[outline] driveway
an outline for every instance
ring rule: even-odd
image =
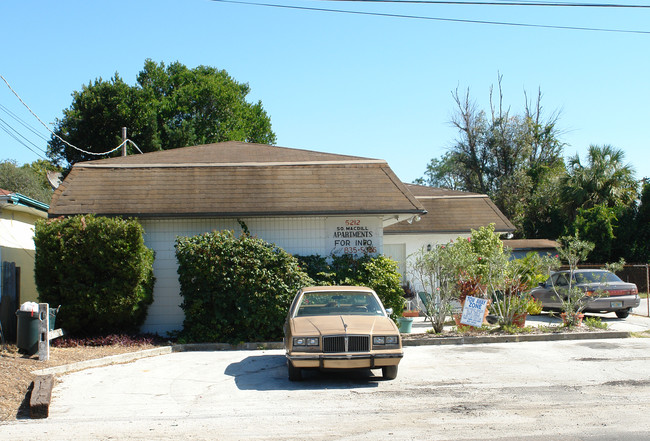
[[[238,440],[344,440],[561,439],[646,439],[650,429],[650,419],[646,417],[650,385],[650,338],[627,339],[407,347],[397,380],[384,382],[370,371],[340,374],[309,372],[301,383],[289,383],[282,350],[260,351],[184,352],[138,360],[133,363],[96,368],[61,376],[54,392],[48,420],[23,420],[0,426],[0,439],[17,440],[41,438],[56,440],[118,439],[122,440],[185,439]]]

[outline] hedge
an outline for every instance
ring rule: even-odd
[[[37,221],[35,233],[35,279],[40,302],[48,303],[53,307],[62,306],[56,318],[57,327],[62,327],[69,334],[92,334],[130,332],[136,331],[145,320],[148,306],[152,303],[154,282],[153,271],[154,252],[144,246],[142,226],[136,221],[116,218],[96,217],[92,215],[78,215],[71,218]]]
[[[175,246],[179,266],[178,271],[183,301],[181,306],[185,313],[184,327],[179,337],[184,341],[207,341],[236,343],[243,341],[274,341],[282,338],[284,320],[293,297],[299,288],[315,283],[300,268],[297,260],[281,248],[245,233],[236,238],[232,231],[217,231],[191,237],[178,237]]]

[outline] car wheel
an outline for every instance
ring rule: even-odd
[[[399,366],[396,365],[392,366],[388,366],[382,367],[382,375],[385,380],[392,380],[396,378],[397,376],[398,371],[398,367]]]
[[[630,310],[616,310],[615,313],[617,317],[622,319],[628,317],[630,312],[628,311]]]
[[[290,361],[287,361],[288,371],[288,377],[290,381],[300,381],[302,378],[302,372],[301,368],[295,367],[293,365]]]

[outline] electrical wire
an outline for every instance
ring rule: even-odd
[[[650,5],[626,4],[614,4],[610,3],[606,4],[590,3],[556,2],[526,1],[509,1],[505,0],[501,2],[489,1],[459,1],[437,0],[318,0],[322,1],[367,3],[403,3],[426,4],[455,5],[490,6],[525,6],[548,7],[572,7],[595,8],[629,8],[650,9]]]
[[[36,151],[30,147],[22,140],[18,136],[22,137],[23,139],[31,144],[38,149],[40,148],[26,138],[17,131],[3,120],[0,117],[0,128],[12,138],[19,143],[38,156],[43,159],[47,159],[40,152]],[[11,132],[15,132],[15,134]]]
[[[113,149],[106,152],[97,153],[88,151],[75,146],[70,143],[62,138],[48,127],[32,110],[22,99],[18,94],[11,86],[8,82],[4,77],[5,76],[0,75],[0,77],[11,91],[18,99],[41,124],[55,137],[61,141],[68,146],[76,150],[89,155],[100,156],[106,155],[111,153],[119,149],[125,145],[129,140],[125,140],[119,145]]]
[[[6,113],[16,121],[24,127],[43,140],[47,142],[47,138],[40,133],[33,127],[19,117],[5,106],[0,103],[0,109]]]
[[[398,18],[426,20],[459,23],[497,25],[504,26],[551,29],[600,32],[640,34],[650,34],[650,31],[601,28],[570,26],[548,25],[524,23],[461,19],[412,15],[370,12],[308,7],[265,3],[234,0],[209,0],[214,2],[266,7],[274,8],[337,13],[357,15],[386,17],[391,18]]]

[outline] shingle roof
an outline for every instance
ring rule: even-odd
[[[422,215],[420,221],[409,223],[405,221],[384,228],[384,234],[423,234],[468,232],[474,229],[494,223],[496,232],[511,232],[515,230],[514,226],[503,214],[487,195],[409,184],[405,184],[427,211],[427,215]]]
[[[181,216],[206,217],[317,215],[352,214],[417,214],[425,212],[422,205],[413,197],[384,161],[358,157],[231,141],[74,164],[70,173],[55,192],[51,202],[50,216],[92,213],[96,214],[147,217],[177,217]]]

